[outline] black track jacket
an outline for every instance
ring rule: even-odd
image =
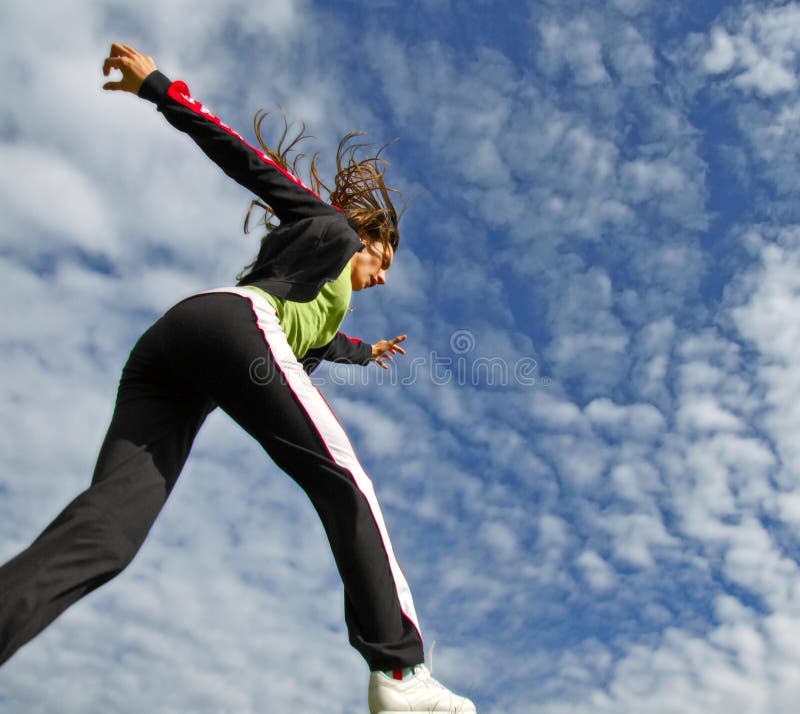
[[[186,84],[180,81],[173,82],[157,69],[146,78],[139,92],[139,96],[154,103],[170,124],[191,137],[208,157],[229,176],[259,197],[272,208],[280,224],[262,244],[256,263],[239,284],[256,286],[279,298],[299,302],[309,302],[316,297],[324,284],[337,278],[353,255],[364,246],[340,210],[325,202],[298,179],[275,163],[261,151],[255,148],[192,97]],[[307,372],[312,372],[322,360],[354,364],[368,364],[372,355],[371,345],[339,333],[328,345],[310,350],[301,360]]]

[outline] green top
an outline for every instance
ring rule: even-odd
[[[244,286],[262,295],[275,307],[281,325],[287,337],[288,342],[296,358],[301,359],[309,349],[326,345],[335,337],[348,310],[352,291],[349,262],[336,279],[325,284],[315,299],[309,302],[295,302],[278,298],[254,286]]]

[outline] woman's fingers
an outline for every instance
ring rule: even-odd
[[[112,43],[110,53],[111,56],[126,56],[131,57],[137,54],[136,50],[130,45],[124,45],[120,43]]]
[[[112,43],[109,55],[105,60],[103,66],[103,76],[108,76],[113,69],[122,72],[122,79],[117,82],[107,82],[103,88],[107,90],[118,90],[130,92],[135,94],[139,92],[143,82],[150,73],[157,69],[155,62],[151,57],[140,54],[132,46]]]
[[[111,69],[116,69],[123,71],[124,68],[129,60],[126,58],[115,56],[106,58],[104,62],[103,69],[103,75],[108,76]]]
[[[130,45],[124,45],[117,43],[112,43],[109,56],[104,63],[104,74],[108,75],[108,71],[112,68],[121,69],[129,64],[133,60],[140,56],[138,52]]]
[[[397,345],[397,343],[405,340],[408,335],[402,335],[389,340],[382,340],[375,344],[373,348],[373,360],[377,363],[384,369],[390,368],[386,361],[393,362],[392,354],[406,354],[405,350]]]
[[[406,354],[406,351],[401,347],[399,347],[397,343],[407,340],[407,335],[401,335],[391,340],[391,346],[390,350],[394,353],[398,352],[402,354]]]

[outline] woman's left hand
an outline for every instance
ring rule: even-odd
[[[148,75],[157,69],[155,61],[149,56],[143,55],[130,46],[117,43],[113,43],[110,50],[109,56],[104,60],[103,73],[107,77],[113,69],[119,70],[122,74],[122,81],[111,81],[104,84],[103,89],[113,91],[124,91],[137,94]]]
[[[372,345],[372,360],[378,363],[384,369],[390,369],[384,360],[392,361],[392,355],[397,353],[406,354],[404,349],[398,346],[398,343],[406,340],[408,335],[401,335],[389,340],[382,340]]]

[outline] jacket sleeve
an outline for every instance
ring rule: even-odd
[[[270,159],[265,153],[249,144],[237,133],[192,97],[186,84],[181,81],[172,82],[157,69],[146,78],[139,92],[139,96],[154,103],[170,124],[191,137],[206,155],[229,176],[267,203],[282,223],[289,223],[305,218],[339,213],[338,209],[325,202],[298,179]]]
[[[344,364],[368,365],[372,358],[372,345],[359,339],[350,337],[339,331],[332,341],[321,347],[310,349],[301,360],[303,367],[307,373],[311,374],[323,360]]]

